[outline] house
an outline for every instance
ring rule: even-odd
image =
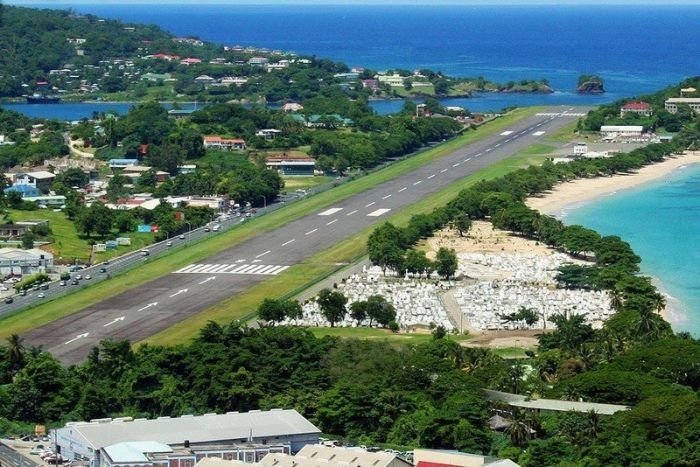
[[[37,171],[33,172],[17,173],[12,176],[12,181],[14,186],[19,185],[30,186],[35,188],[40,191],[47,192],[56,176],[52,173],[47,171]]]
[[[146,73],[141,76],[141,80],[152,82],[166,81],[166,80],[170,79],[172,75],[169,73],[157,74],[159,73],[152,73],[148,72],[150,73]]]
[[[288,60],[280,60],[280,61],[273,63],[269,63],[265,64],[265,68],[269,71],[275,70],[284,69],[288,68],[290,63]]]
[[[171,61],[180,60],[181,57],[177,55],[174,55],[162,53],[158,53],[158,54],[151,55],[146,58],[160,59],[168,61]]]
[[[216,81],[213,77],[206,75],[200,75],[194,79],[195,82],[199,84],[211,84],[215,82]]]
[[[282,106],[282,111],[285,112],[298,112],[302,110],[303,110],[303,106],[301,104],[292,102],[293,103],[287,103]]]
[[[24,201],[31,202],[35,203],[41,207],[48,208],[61,208],[65,206],[66,198],[64,195],[41,195],[37,196],[24,196],[23,199]]]
[[[699,114],[700,112],[700,97],[680,97],[678,98],[670,98],[665,101],[665,108],[668,112],[673,114],[677,113],[679,105],[685,105],[689,106],[694,113]]]
[[[278,171],[282,175],[288,176],[292,175],[313,176],[315,168],[315,159],[305,155],[300,155],[284,153],[280,154],[267,155],[265,164],[267,168]]]
[[[539,412],[543,411],[548,412],[572,412],[587,413],[593,411],[601,415],[612,415],[618,412],[629,410],[629,406],[613,404],[558,400],[559,399],[532,399],[527,396],[492,390],[485,390],[486,395],[488,400],[502,402],[514,407],[531,410]]]
[[[123,450],[135,451],[134,456],[148,454],[150,447],[142,445],[123,446],[115,450],[109,447],[132,441],[138,443],[145,442],[162,443],[153,454],[167,454],[164,444],[174,452],[180,449],[196,450],[218,445],[220,454],[237,452],[245,449],[244,445],[283,446],[290,452],[297,452],[308,444],[318,443],[320,430],[295,410],[272,409],[268,411],[230,412],[223,414],[208,414],[200,416],[185,415],[180,417],[160,417],[156,419],[110,418],[93,420],[89,422],[72,422],[51,432],[58,451],[69,461],[79,459],[87,460],[91,467],[96,467],[113,464],[105,464],[105,454],[112,460]],[[253,462],[263,457],[262,451],[260,457],[252,447],[253,454],[244,458]],[[194,465],[194,462],[186,464],[176,463],[174,465]],[[165,461],[165,466],[174,464]],[[137,462],[130,465],[144,465]],[[153,466],[163,464],[153,462]]]
[[[224,77],[220,79],[219,85],[224,86],[229,86],[234,85],[238,87],[242,86],[248,82],[248,78],[244,77]]]
[[[600,131],[602,138],[603,139],[628,138],[641,137],[644,129],[643,126],[631,125],[602,125]]]
[[[168,116],[176,119],[177,120],[187,117],[188,117],[194,112],[198,109],[172,109],[168,110]]]
[[[414,449],[413,458],[415,467],[518,467],[518,464],[508,459],[500,459],[487,456],[448,450],[424,449]]]
[[[338,73],[334,74],[334,78],[337,78],[343,80],[355,80],[359,79],[359,73],[355,72],[348,72],[344,73]]]
[[[15,142],[7,140],[5,135],[4,134],[0,134],[0,146],[16,145],[15,144]]]
[[[41,196],[42,192],[34,186],[30,185],[23,185],[13,185],[4,189],[4,192],[6,195],[12,192],[17,192],[24,198]]]
[[[377,78],[380,83],[384,83],[390,86],[395,87],[400,87],[404,86],[405,79],[407,78],[395,73],[391,75],[378,75]]]
[[[281,132],[280,130],[274,129],[263,129],[256,132],[256,136],[262,137],[266,140],[274,140],[276,136],[280,134]]]
[[[342,117],[338,114],[321,115],[317,114],[312,115],[307,118],[303,115],[299,114],[294,114],[290,117],[310,128],[324,128],[341,127],[352,126],[355,122],[351,119]]]
[[[123,169],[132,166],[136,166],[140,163],[138,159],[111,159],[107,162],[111,170],[119,169]]]
[[[186,164],[178,167],[178,173],[182,175],[183,174],[195,173],[197,166],[194,164]]]
[[[379,89],[379,81],[376,79],[363,79],[361,81],[363,88],[366,88],[371,90],[375,90]]]
[[[638,102],[629,102],[623,105],[620,110],[620,117],[623,118],[627,115],[634,114],[640,116],[648,117],[652,115],[652,110],[651,105],[645,102],[640,101]]]
[[[219,136],[213,135],[204,136],[203,140],[203,144],[206,149],[231,150],[246,150],[246,144],[243,139],[228,138],[224,138]]]
[[[586,143],[584,142],[579,142],[574,145],[573,151],[573,155],[576,156],[582,156],[588,152],[588,147]]]
[[[188,66],[192,65],[201,64],[202,60],[198,58],[189,57],[180,61],[180,64],[183,65]]]
[[[249,59],[247,63],[250,65],[255,66],[263,66],[267,64],[268,64],[269,60],[267,58],[263,57],[253,57]]]
[[[46,251],[36,248],[26,250],[14,248],[0,248],[0,274],[7,275],[29,275],[41,272],[52,272],[54,263],[53,262],[54,258],[52,254]]]
[[[32,230],[30,226],[18,224],[0,224],[0,239],[5,240],[19,240],[27,231]]]

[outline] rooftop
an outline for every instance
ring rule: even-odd
[[[76,422],[67,424],[66,427],[79,432],[96,449],[126,441],[153,441],[169,444],[180,444],[187,440],[193,443],[198,443],[250,438],[251,430],[254,437],[268,437],[315,433],[320,433],[319,429],[294,410],[273,409],[269,411],[231,412],[224,414],[209,414],[201,416],[186,415],[178,418],[162,417],[153,420],[139,419],[107,419],[88,422]]]
[[[588,402],[568,401],[552,399],[529,399],[527,396],[490,390],[485,390],[488,399],[505,402],[512,406],[530,409],[569,412],[567,411],[580,412],[587,412],[594,411],[602,415],[611,415],[617,412],[622,411],[629,410],[630,406]]]

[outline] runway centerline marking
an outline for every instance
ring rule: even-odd
[[[391,209],[384,208],[382,209],[378,209],[366,215],[369,217],[378,217],[390,211]]]
[[[399,193],[404,191],[408,188],[406,187],[404,187],[398,190]]]
[[[343,210],[343,208],[330,208],[318,214],[320,216],[330,216],[338,212]]]
[[[318,229],[314,229],[310,231],[309,230],[306,234],[305,232],[305,235],[309,235],[314,233],[314,232],[318,231]]]
[[[350,216],[358,212],[357,210],[355,210],[351,211],[352,212],[346,214],[346,216]]]
[[[437,174],[433,174],[429,176],[428,175],[427,179],[431,179],[435,177],[436,175]]]
[[[446,169],[442,169],[440,172],[440,173],[444,173],[448,171],[448,169],[444,168]]]
[[[422,183],[422,180],[420,180],[415,182],[414,181],[413,186],[416,186]]]
[[[389,198],[393,195],[389,194],[383,197],[381,198],[384,200]]]
[[[282,244],[281,246],[286,246],[296,241],[294,240],[296,239],[292,239]]]
[[[458,162],[454,164],[453,163],[452,167],[457,167],[461,164]]]
[[[255,256],[256,259],[264,256],[270,253],[271,251],[272,250],[268,250],[264,252]]]
[[[331,221],[326,224],[327,226],[332,224],[338,221],[337,217],[336,219],[335,219]]]
[[[372,202],[370,203],[366,205],[365,204],[365,208],[372,206],[375,204],[376,204],[376,202]]]

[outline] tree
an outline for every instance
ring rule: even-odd
[[[19,191],[12,190],[7,193],[6,198],[7,203],[11,208],[16,209],[20,208],[23,202],[22,195]]]
[[[17,334],[11,334],[7,339],[7,349],[8,353],[7,356],[12,374],[14,375],[25,365],[25,349],[23,343],[23,339]]]
[[[367,301],[358,301],[354,302],[350,305],[350,316],[356,321],[358,325],[367,318]]]
[[[317,301],[323,315],[330,323],[333,328],[336,323],[343,320],[347,312],[346,305],[348,300],[343,294],[337,291],[332,291],[328,289],[322,289],[318,295]]]
[[[461,238],[465,234],[470,230],[472,225],[472,221],[467,214],[461,214],[454,219],[453,223],[455,227],[458,231]]]
[[[407,251],[405,258],[405,267],[408,272],[414,274],[425,274],[429,276],[433,269],[433,263],[427,257],[424,251],[420,250],[411,249]]]
[[[32,249],[34,246],[34,242],[35,236],[33,232],[31,230],[27,230],[22,237],[21,242],[22,240],[22,248],[25,249]]]
[[[436,255],[436,269],[439,275],[443,277],[447,280],[454,276],[458,268],[458,260],[454,249],[449,249],[441,246]]]
[[[370,328],[372,324],[373,319],[383,326],[387,326],[396,319],[396,312],[394,306],[383,297],[379,295],[371,295],[366,301],[366,313],[370,320]]]
[[[302,313],[302,308],[298,301],[294,300],[270,299],[265,299],[259,306],[257,311],[258,315],[262,320],[276,322],[280,322],[287,318],[291,318],[293,319],[301,317]]]

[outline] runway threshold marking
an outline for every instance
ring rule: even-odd
[[[208,266],[214,266],[219,271],[215,277],[222,274],[235,275],[243,275],[247,274],[258,275],[275,275],[289,268],[287,265],[269,264],[249,264],[213,264]],[[207,274],[204,272],[198,272],[196,268],[189,268],[194,265],[190,265],[174,273],[179,274]],[[202,284],[214,279],[209,278],[201,283]]]
[[[534,133],[533,132],[533,136],[540,136],[546,133],[544,132],[546,131],[538,131]]]
[[[320,216],[330,216],[334,214],[343,210],[343,208],[330,208],[318,214]]]
[[[385,208],[381,209],[378,209],[366,215],[369,217],[378,217],[392,210],[390,209]]]

